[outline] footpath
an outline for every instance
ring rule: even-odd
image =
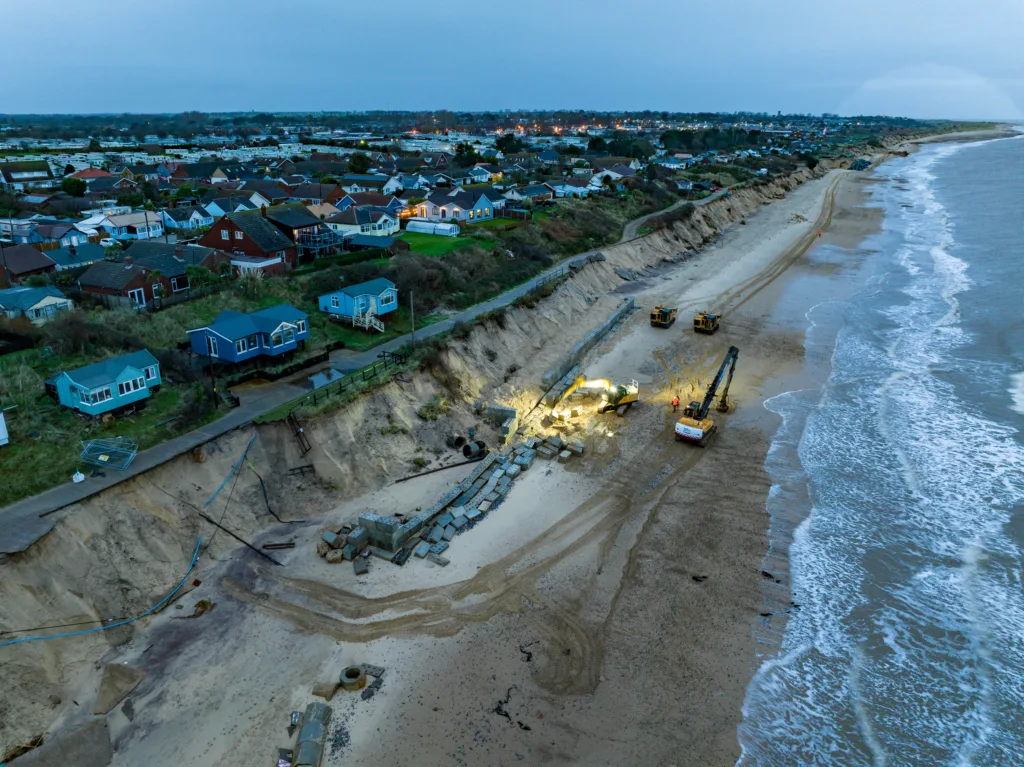
[[[53,528],[59,520],[59,510],[154,468],[237,428],[247,425],[257,418],[309,392],[309,387],[290,382],[278,382],[238,393],[240,405],[221,418],[176,438],[139,452],[127,470],[117,472],[110,470],[103,477],[88,477],[81,483],[68,482],[0,509],[0,555],[22,552]],[[597,252],[600,248],[570,258],[514,288],[415,332],[401,336],[362,352],[338,350],[330,354],[331,366],[342,372],[352,372],[372,364],[383,354],[448,331],[461,322],[467,323],[488,312],[511,304],[517,299],[555,277],[567,272],[567,261]],[[688,202],[683,199],[668,208],[641,217],[627,223],[622,236],[612,247],[638,239],[637,231],[650,218],[678,208]],[[707,204],[726,194],[726,189],[694,202],[694,206]]]

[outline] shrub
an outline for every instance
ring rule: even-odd
[[[433,421],[437,420],[449,412],[451,406],[448,400],[437,394],[428,404],[421,407],[417,412],[418,416],[425,421]]]

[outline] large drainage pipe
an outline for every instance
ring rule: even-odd
[[[487,448],[486,444],[483,440],[478,440],[464,445],[462,450],[464,458],[474,458],[482,456],[486,452]]]

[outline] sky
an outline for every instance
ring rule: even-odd
[[[177,0],[172,4],[137,0],[0,0],[0,18],[6,31],[0,44],[0,113],[267,111],[579,109],[610,110],[737,111],[902,115],[910,117],[964,119],[1024,119],[1024,4],[1019,0],[862,0],[851,2],[795,0],[515,0],[511,2],[392,0],[383,3],[360,0]]]

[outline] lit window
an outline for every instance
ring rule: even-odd
[[[235,239],[238,240],[242,240],[243,238],[243,232],[239,231],[235,231]]]
[[[220,230],[222,240],[229,240],[230,238],[230,234],[229,230],[225,229],[221,229],[223,230]]]

